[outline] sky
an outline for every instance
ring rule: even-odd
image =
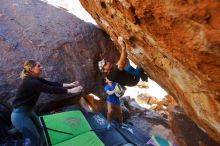
[[[73,14],[79,18],[85,21],[85,22],[89,22],[94,24],[97,25],[97,24],[93,18],[91,16],[82,6],[79,0],[40,0],[51,5],[58,8],[62,8],[66,9],[69,13]]]

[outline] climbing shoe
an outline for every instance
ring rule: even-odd
[[[124,123],[120,123],[120,127],[123,128],[128,128],[129,126],[128,125]]]
[[[111,128],[111,124],[108,124],[106,128],[106,130],[110,130]]]

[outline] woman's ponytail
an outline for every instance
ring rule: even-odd
[[[20,74],[20,78],[23,79],[30,75],[31,71],[32,68],[37,64],[35,60],[26,60],[28,61],[24,61],[26,62],[24,63],[22,72]]]

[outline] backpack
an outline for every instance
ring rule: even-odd
[[[117,83],[116,84],[114,91],[115,89],[115,95],[118,97],[122,97],[124,95],[125,91],[123,87]]]

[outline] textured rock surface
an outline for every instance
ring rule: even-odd
[[[211,139],[210,140],[209,136],[200,129],[198,127],[184,112],[183,110],[178,107],[174,107],[176,108],[170,108],[169,115],[170,115],[169,117],[170,127],[175,134],[175,138],[177,142],[178,145],[183,146],[216,146],[220,145],[218,144]]]
[[[133,99],[133,100],[128,97],[123,97],[124,98],[121,98],[123,107],[127,107],[125,108],[127,109],[129,114],[129,120],[128,118],[127,122],[132,122],[136,127],[142,129],[145,133],[146,131],[146,136],[147,134],[154,135],[160,135],[160,136],[173,142],[173,143],[177,143],[175,141],[175,136],[173,132],[171,130],[168,124],[168,120],[166,119],[157,112],[156,111],[147,109],[142,107]]]
[[[201,128],[206,132],[214,139],[220,143],[220,58],[220,5],[220,1],[216,0],[205,0],[201,1],[191,0],[188,1],[176,0],[169,1],[161,0],[89,0],[80,0],[82,4],[98,23],[110,36],[115,42],[118,36],[123,36],[128,47],[130,47],[127,51],[130,59],[145,70],[151,77],[169,92],[192,119]]]
[[[2,0],[0,7],[0,67],[0,100],[6,100],[15,95],[15,92],[20,82],[19,76],[24,60],[29,59],[34,59],[40,61],[44,68],[43,77],[52,81],[69,82],[76,80],[80,81],[85,90],[84,93],[94,92],[98,94],[102,90],[100,76],[98,70],[97,62],[100,58],[100,54],[109,58],[109,60],[114,61],[119,53],[112,42],[106,34],[95,26],[84,22],[68,12],[64,9],[58,8],[37,0],[34,1],[30,0]],[[43,95],[38,105],[40,104],[38,110],[45,110],[44,108],[59,106],[63,104],[62,102],[72,103],[73,95],[63,96]],[[109,55],[109,52],[114,55]]]

